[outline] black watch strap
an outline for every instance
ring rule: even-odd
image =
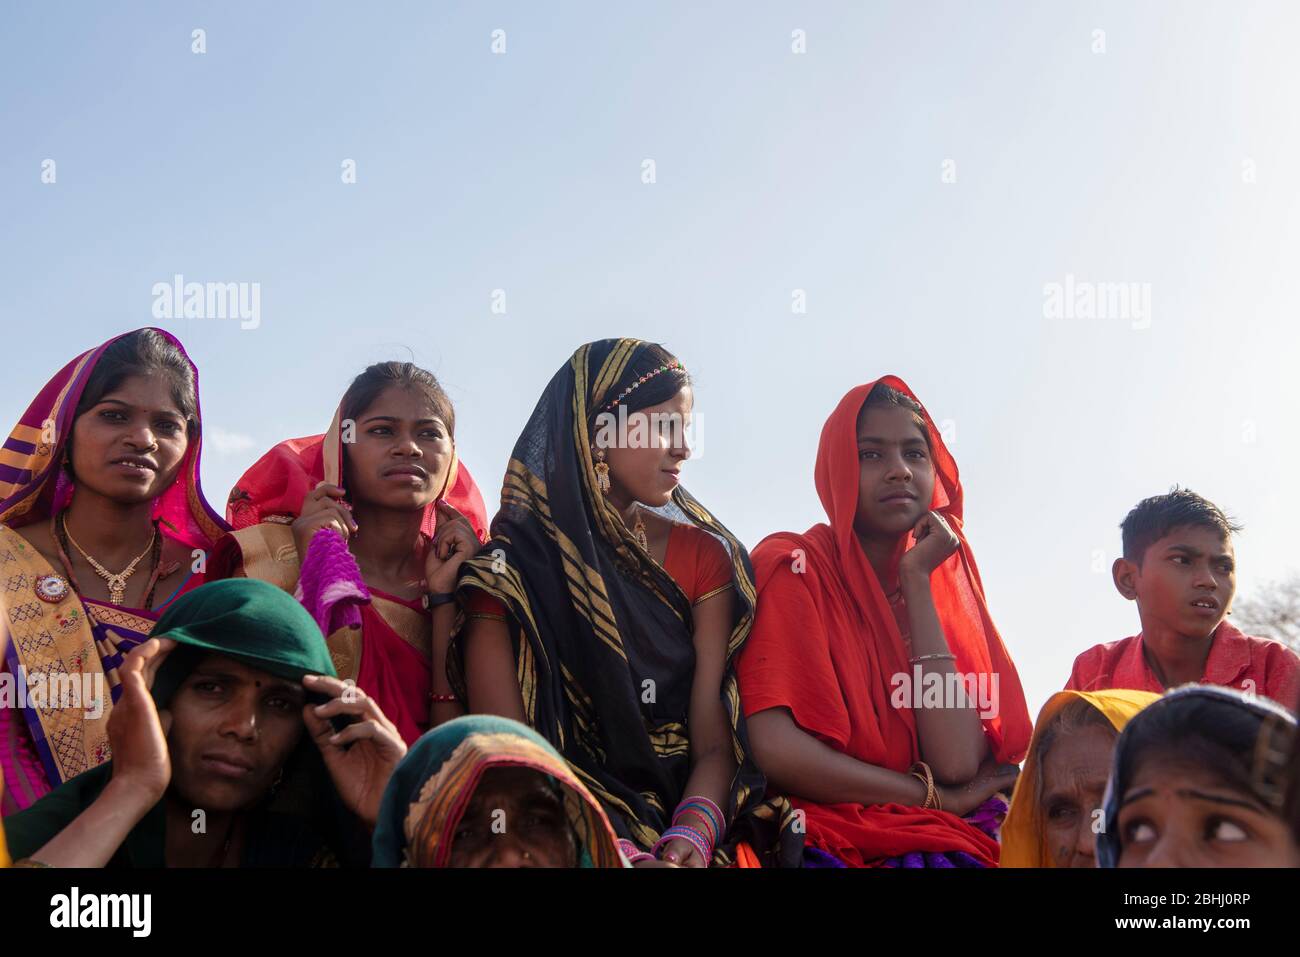
[[[430,611],[433,607],[449,603],[455,600],[455,592],[444,593],[426,592],[422,599],[423,608]]]

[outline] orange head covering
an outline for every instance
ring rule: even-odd
[[[1093,692],[1061,691],[1051,697],[1040,712],[1022,771],[1017,781],[1011,805],[1001,831],[1001,867],[1055,867],[1054,861],[1046,846],[1040,796],[1041,765],[1036,754],[1041,736],[1065,707],[1075,700],[1085,701],[1105,717],[1118,734],[1141,709],[1159,698],[1159,694],[1134,690],[1113,689]]]
[[[1018,674],[989,615],[974,558],[963,531],[963,496],[957,466],[928,413],[922,407],[936,479],[930,508],[943,516],[960,541],[959,549],[933,573],[931,587],[939,618],[960,674],[998,674],[999,713],[985,722],[998,762],[1017,763],[1022,757],[1032,728]],[[865,400],[877,383],[873,382],[854,388],[843,398],[823,428],[815,471],[817,491],[831,521],[835,552],[852,593],[879,634],[888,633],[883,655],[892,674],[909,672],[908,658],[889,603],[854,531],[860,484],[857,432],[858,418]],[[922,405],[905,383],[895,376],[886,376],[877,381],[895,389]],[[914,723],[910,709],[889,709],[911,725],[914,739]]]
[[[912,673],[894,612],[854,531],[860,484],[857,431],[859,413],[876,382],[868,382],[845,395],[823,427],[815,469],[816,487],[829,519],[801,535],[783,532],[767,537],[752,553],[759,594],[757,618],[739,667],[745,714],[773,707],[788,707],[799,726],[842,752],[874,766],[905,772],[920,756],[912,708],[891,705],[891,678]],[[942,513],[961,545],[930,577],[935,606],[959,673],[973,677],[995,693],[995,703],[983,721],[992,754],[1001,763],[1019,763],[1032,729],[1018,674],[989,615],[974,558],[962,531],[962,492],[957,466],[928,413],[923,412],[936,480],[930,508]],[[870,861],[912,851],[964,851],[989,864],[996,862],[997,845],[990,837],[945,812],[917,808],[799,805],[808,808],[808,837],[831,852]],[[903,380],[888,375],[878,381],[916,400]],[[909,535],[898,554],[914,544]]]

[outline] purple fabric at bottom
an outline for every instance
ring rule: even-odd
[[[830,853],[815,847],[804,847],[802,866],[806,868],[847,868],[847,864]]]
[[[913,852],[902,856],[888,859],[883,866],[890,868],[980,868],[985,867],[977,859],[964,852],[955,851],[938,853],[926,852]]]

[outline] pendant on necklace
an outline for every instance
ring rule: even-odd
[[[126,577],[122,575],[114,575],[108,577],[106,580],[110,594],[109,601],[111,605],[120,606],[125,603]]]

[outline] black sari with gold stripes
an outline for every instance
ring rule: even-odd
[[[628,338],[584,344],[550,381],[513,450],[489,544],[461,569],[461,595],[477,589],[501,600],[510,612],[518,675],[528,721],[560,751],[604,805],[617,832],[648,850],[669,824],[690,774],[688,711],[695,660],[691,606],[678,584],[639,546],[617,512],[597,488],[589,430],[597,412],[646,371],[648,343]],[[803,841],[786,800],[764,800],[765,780],[751,758],[733,664],[752,624],[755,594],[748,553],[730,532],[680,486],[660,515],[705,529],[725,546],[732,559],[735,616],[721,694],[730,721],[737,767],[727,811],[731,826],[714,854],[714,866],[731,864],[738,841],[747,842],[765,866],[798,866]],[[452,683],[464,690],[458,654],[451,655]]]

